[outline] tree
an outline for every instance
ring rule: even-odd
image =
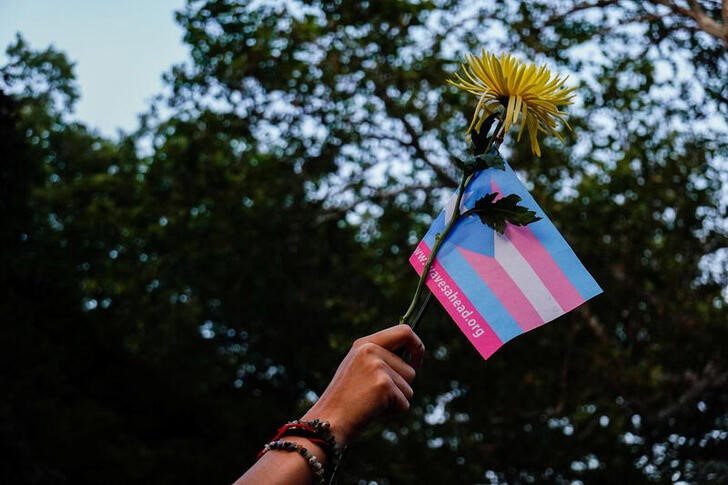
[[[7,461],[2,471],[8,482],[84,482],[153,480],[160,482],[232,481],[248,464],[272,430],[272,419],[294,411],[297,402],[324,386],[339,356],[321,349],[330,345],[343,351],[352,335],[360,334],[370,305],[382,307],[367,274],[355,270],[365,267],[352,229],[331,218],[313,226],[309,221],[320,215],[320,203],[309,201],[294,164],[284,164],[262,151],[243,159],[232,143],[244,125],[213,113],[186,120],[179,117],[159,125],[152,156],[139,158],[134,134],[116,141],[105,140],[67,119],[73,105],[45,101],[75,90],[68,61],[52,48],[36,53],[20,38],[10,49],[4,76],[15,101],[4,95],[3,126],[9,157],[1,178],[8,202],[2,231],[13,251],[2,255],[13,271],[3,275],[4,314],[16,323],[3,338],[3,355],[10,398],[1,418]]]
[[[421,331],[432,358],[420,372],[411,414],[376,428],[348,453],[342,474],[343,482],[432,483],[715,480],[727,478],[728,368],[722,342],[726,341],[725,115],[727,66],[724,39],[713,33],[724,25],[717,2],[506,2],[482,6],[461,2],[236,2],[190,1],[179,14],[191,60],[170,70],[168,112],[151,107],[140,130],[116,141],[104,140],[69,118],[74,91],[70,64],[56,51],[31,52],[20,39],[10,50],[3,123],[13,164],[3,164],[4,233],[10,250],[2,256],[14,269],[2,283],[13,290],[5,310],[16,321],[2,343],[7,369],[18,368],[1,420],[13,480],[96,482],[102,479],[210,482],[233,479],[281,422],[294,416],[322,388],[353,338],[392,323],[405,306],[416,280],[406,258],[454,184],[450,158],[466,150],[463,132],[473,103],[443,82],[464,52],[484,47],[548,61],[572,76],[582,102],[572,108],[566,147],[546,139],[542,158],[533,160],[526,147],[505,140],[504,152],[606,292],[577,312],[508,344],[485,364],[435,304]],[[151,146],[148,155],[138,155],[141,142]]]
[[[266,1],[247,6],[211,1],[190,3],[180,17],[194,62],[174,69],[169,78],[175,87],[174,104],[210,106],[245,119],[251,128],[250,146],[261,146],[301,165],[326,163],[337,174],[312,183],[313,192],[330,205],[333,213],[359,220],[370,252],[384,254],[391,248],[405,255],[445,187],[453,185],[449,156],[464,150],[465,99],[444,86],[445,73],[454,70],[461,52],[482,46],[523,52],[541,60],[547,55],[566,68],[579,84],[583,102],[572,110],[574,133],[566,150],[551,144],[542,158],[534,161],[520,146],[513,147],[510,160],[534,186],[535,196],[554,217],[608,292],[585,310],[510,346],[473,377],[456,370],[475,367],[476,362],[442,367],[443,374],[428,382],[416,418],[452,399],[450,419],[396,439],[400,462],[421,462],[423,441],[434,449],[426,461],[442,472],[426,472],[445,481],[455,473],[468,482],[490,468],[492,477],[511,480],[591,478],[603,476],[665,480],[676,476],[697,480],[726,473],[718,454],[726,440],[705,438],[725,426],[725,364],[722,352],[711,343],[725,336],[725,273],[712,281],[704,272],[705,257],[718,259],[726,243],[725,206],[721,193],[725,170],[725,78],[727,65],[723,37],[714,33],[720,7],[710,2],[685,6],[668,2],[594,3],[509,2],[479,7],[457,2],[423,2],[278,4]],[[414,480],[413,472],[372,458],[377,471],[357,471],[358,476]],[[453,334],[441,335],[447,322],[430,322],[431,340],[442,343],[442,355],[466,352]],[[403,281],[409,270],[381,262],[375,269]],[[376,216],[400,213],[410,221],[390,226]],[[512,455],[526,443],[533,445],[533,453]],[[550,440],[557,451],[545,459],[543,449]],[[594,376],[609,386],[595,393]],[[514,390],[512,382],[523,382],[523,389]],[[469,422],[465,428],[453,416]]]

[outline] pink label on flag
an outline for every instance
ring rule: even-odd
[[[458,326],[482,356],[485,360],[496,351],[502,344],[498,336],[494,333],[462,291],[448,275],[439,263],[435,260],[425,281],[430,290],[444,306],[445,309]],[[409,260],[419,275],[421,275],[427,259],[431,253],[425,242],[421,242]]]

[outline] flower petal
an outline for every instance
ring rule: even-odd
[[[537,156],[541,153],[537,137],[539,133],[552,134],[558,138],[563,139],[556,129],[561,124],[571,129],[565,118],[566,114],[560,107],[572,104],[575,87],[565,87],[568,76],[553,75],[545,64],[538,66],[532,63],[521,62],[513,55],[504,53],[498,56],[482,49],[479,55],[473,54],[465,54],[465,61],[461,66],[463,75],[456,73],[449,83],[478,97],[478,102],[466,135],[474,129],[479,131],[488,116],[501,110],[502,125],[500,133],[506,133],[511,127],[519,125],[517,139],[519,141],[524,131],[528,131],[532,150]]]

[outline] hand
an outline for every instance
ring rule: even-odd
[[[331,430],[340,445],[344,445],[351,441],[360,431],[376,417],[389,410],[408,410],[413,393],[411,384],[415,376],[415,369],[392,352],[403,350],[411,356],[410,362],[418,368],[424,355],[424,344],[409,326],[400,324],[356,340],[337,370],[332,380],[321,397],[303,417],[303,421],[317,418],[331,423]]]

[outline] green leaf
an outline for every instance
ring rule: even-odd
[[[480,131],[473,130],[471,133],[471,140],[473,144],[473,150],[475,155],[478,156],[484,154],[490,140],[489,133],[492,125],[498,116],[495,113],[488,116],[481,127]]]
[[[505,170],[505,161],[497,150],[493,150],[486,154],[479,155],[475,158],[476,164],[475,162],[476,171],[483,170],[490,168],[496,168],[501,170]]]
[[[469,175],[473,173],[491,168],[496,168],[501,170],[505,170],[505,161],[497,150],[492,150],[487,154],[482,154],[466,160],[455,159],[456,165],[463,169],[466,175]]]
[[[498,192],[487,194],[476,202],[473,209],[469,210],[466,214],[477,214],[480,218],[482,222],[501,234],[505,232],[506,222],[519,226],[524,226],[541,219],[535,212],[530,210],[526,207],[517,204],[522,200],[518,195],[512,194],[497,200]]]

